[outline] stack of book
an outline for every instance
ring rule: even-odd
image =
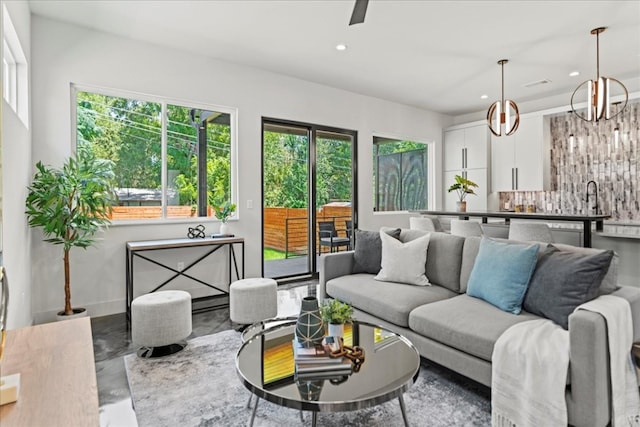
[[[352,365],[350,360],[344,357],[331,357],[330,354],[333,348],[331,342],[333,341],[331,337],[326,337],[321,345],[320,343],[314,347],[308,348],[302,346],[294,337],[293,344],[296,378],[333,378],[351,374],[352,370]]]

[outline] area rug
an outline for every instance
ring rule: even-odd
[[[155,359],[141,359],[134,354],[124,357],[127,377],[137,420],[140,427],[177,426],[247,426],[252,412],[246,406],[250,393],[241,383],[235,368],[235,354],[240,345],[240,337],[238,332],[230,330],[192,339],[184,350],[171,356]],[[442,368],[423,362],[418,380],[404,396],[408,419],[412,426],[490,426],[490,398],[488,389]],[[394,399],[381,405],[357,411],[336,413],[318,413],[318,426],[403,426],[398,400]],[[299,410],[286,408],[261,400],[256,415],[254,426],[279,427],[301,425]],[[304,414],[305,425],[310,423],[311,417],[309,413]]]

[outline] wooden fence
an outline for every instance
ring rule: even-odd
[[[273,207],[264,209],[264,247],[284,252],[289,256],[294,255],[302,255],[307,253],[308,238],[307,225],[307,209],[303,208],[293,208]],[[325,205],[317,214],[317,221],[334,221],[337,230],[340,236],[345,236],[345,232],[346,226],[345,221],[351,219],[352,211],[350,206],[337,206]],[[316,239],[318,229],[316,224]],[[328,250],[326,247],[322,250]]]

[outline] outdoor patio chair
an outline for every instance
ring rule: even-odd
[[[334,252],[334,247],[338,252],[340,247],[350,248],[351,244],[351,239],[348,237],[339,237],[333,221],[319,221],[318,224],[319,234],[318,245],[319,253],[322,253],[322,247],[327,245],[330,249],[330,252]]]

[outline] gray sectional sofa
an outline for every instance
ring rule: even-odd
[[[413,342],[423,357],[451,369],[484,385],[491,386],[491,356],[495,342],[504,331],[516,323],[539,318],[535,315],[524,311],[517,315],[503,311],[484,301],[466,294],[467,285],[481,242],[479,237],[462,237],[439,232],[431,232],[426,261],[426,274],[433,286],[419,286],[374,280],[375,273],[356,273],[355,251],[342,252],[323,255],[320,260],[319,299],[336,298],[352,304],[359,320],[375,323],[405,336]],[[566,392],[569,423],[576,426],[606,426],[610,419],[610,394],[606,326],[603,318],[597,313],[580,310],[570,315],[568,325],[571,352]],[[630,302],[634,319],[634,342],[640,338],[640,288],[616,286],[616,265],[613,261],[599,291],[623,297]],[[407,242],[427,232],[402,229],[399,236],[400,241]],[[557,244],[560,251],[598,251]]]

